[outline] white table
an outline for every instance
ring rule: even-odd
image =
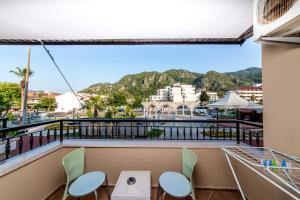
[[[151,172],[149,171],[121,171],[121,173],[114,189],[111,198],[113,200],[150,200],[151,198]],[[132,185],[127,185],[127,181],[129,177],[133,177],[136,179],[136,183]]]

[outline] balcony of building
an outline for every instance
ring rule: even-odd
[[[1,154],[0,177],[1,198],[9,200],[18,199],[61,199],[64,188],[66,177],[62,162],[63,157],[69,152],[79,147],[85,147],[85,172],[97,170],[104,171],[108,177],[110,192],[112,192],[122,170],[151,171],[151,177],[152,199],[156,199],[157,188],[159,175],[166,171],[181,171],[181,147],[188,147],[197,155],[198,159],[194,174],[197,199],[242,199],[221,147],[226,146],[249,146],[248,144],[259,146],[263,145],[262,138],[262,125],[238,120],[154,120],[137,119],[77,119],[73,120],[58,120],[11,128],[1,129]],[[268,195],[274,195],[274,199],[290,199],[286,194],[236,161],[233,161],[249,199],[264,199]],[[100,199],[106,199],[104,190],[99,188]],[[92,194],[81,199],[95,199]],[[174,199],[168,195],[165,199]]]

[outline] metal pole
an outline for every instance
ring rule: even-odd
[[[235,172],[232,165],[230,160],[226,152],[225,151],[225,155],[229,165],[232,172],[237,185],[239,189],[243,200],[246,200],[245,196],[240,184]]]
[[[26,124],[26,120],[27,106],[27,102],[28,86],[29,77],[30,67],[30,55],[31,49],[29,46],[28,50],[28,54],[27,65],[25,79],[25,87],[24,92],[23,103],[22,107],[23,105],[22,118],[22,125],[25,125]]]

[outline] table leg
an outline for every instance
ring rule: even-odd
[[[94,191],[95,195],[95,200],[98,200],[98,197],[97,190]]]
[[[105,177],[106,181],[105,179],[106,185],[106,191],[108,196],[108,200],[110,200],[110,196],[109,189],[107,176],[105,174]]]

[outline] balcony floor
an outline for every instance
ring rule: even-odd
[[[196,192],[196,196],[197,200],[242,200],[241,196],[239,192],[235,190],[217,190],[201,189],[197,189]],[[64,190],[64,186],[60,186],[54,193],[49,196],[46,200],[61,200]],[[107,196],[104,190],[102,188],[98,190],[98,199],[105,200],[107,200]],[[95,199],[94,194],[92,194],[85,197],[79,199],[83,200],[93,200]],[[152,200],[156,200],[157,188],[152,188]],[[165,200],[175,200],[175,198],[169,197],[167,194]],[[69,197],[68,200],[76,200],[76,198]],[[112,193],[113,188],[110,188],[110,193]]]

